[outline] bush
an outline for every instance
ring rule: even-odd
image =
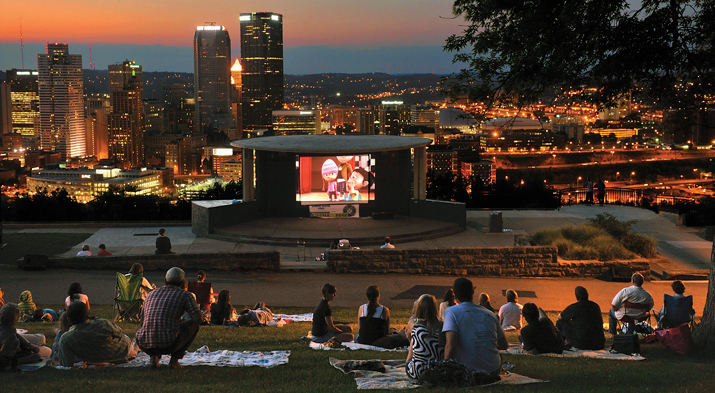
[[[592,238],[587,241],[584,246],[594,249],[596,251],[599,260],[609,260],[630,259],[634,259],[634,254],[629,251],[618,242],[611,236],[606,234],[603,234]]]
[[[555,244],[554,243],[555,240],[562,237],[562,233],[561,229],[545,229],[537,231],[533,234],[532,239],[535,243],[543,245]]]
[[[563,257],[569,253],[573,249],[578,246],[577,244],[567,239],[560,237],[549,243],[558,248],[558,255]]]
[[[571,240],[576,243],[582,244],[594,237],[608,234],[603,230],[599,228],[588,225],[581,225],[576,227],[564,227],[561,231],[564,238]]]
[[[575,245],[564,257],[565,259],[572,260],[593,260],[599,258],[598,254],[595,249],[588,247],[584,247],[580,245]]]
[[[588,220],[590,225],[594,227],[603,229],[612,236],[619,240],[624,236],[630,232],[630,226],[638,222],[639,220],[620,221],[614,216],[608,213],[600,213],[594,218],[589,218]]]
[[[621,242],[626,249],[639,255],[646,258],[651,258],[657,256],[656,245],[656,239],[646,235],[635,233],[629,233],[621,239]]]

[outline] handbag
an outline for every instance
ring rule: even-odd
[[[640,353],[640,345],[639,340],[637,334],[620,334],[613,337],[612,351],[629,355],[636,354]]]
[[[678,353],[685,354],[693,350],[693,344],[691,330],[687,323],[684,323],[679,326],[674,328],[658,330],[655,333],[657,339],[660,344],[665,346]]]

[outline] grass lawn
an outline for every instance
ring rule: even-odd
[[[254,328],[202,327],[190,350],[206,345],[212,350],[220,349],[262,351],[291,350],[289,364],[269,369],[255,367],[235,368],[203,367],[186,367],[181,370],[161,369],[153,372],[147,368],[80,370],[63,371],[47,368],[31,372],[14,374],[4,373],[0,376],[0,392],[33,392],[41,391],[64,392],[236,392],[340,392],[357,390],[353,379],[330,366],[327,358],[352,359],[397,359],[406,357],[406,353],[355,351],[313,351],[300,338],[310,330],[310,323],[290,323],[282,328]],[[625,361],[551,358],[547,357],[505,355],[503,360],[516,365],[515,373],[551,381],[543,384],[490,387],[489,391],[504,392],[618,392],[628,390],[642,392],[706,392],[715,388],[714,360],[698,352],[680,356],[657,344],[644,344],[641,353],[648,361]],[[20,322],[17,327],[46,334],[50,347],[54,337],[53,324],[28,324]],[[411,310],[394,308],[391,313],[395,325],[406,324]],[[355,320],[356,309],[334,308],[334,319],[339,320]],[[93,305],[89,315],[111,319],[111,306]],[[274,312],[293,314],[313,311],[305,308],[275,308]],[[124,323],[121,326],[131,338],[138,328],[138,324]],[[516,333],[506,333],[510,342],[517,342]],[[446,392],[446,389],[433,389],[437,392]]]

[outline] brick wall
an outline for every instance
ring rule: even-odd
[[[330,250],[328,257],[327,267],[336,273],[378,273],[431,274],[493,276],[532,277],[580,277],[629,278],[633,272],[641,272],[648,280],[650,276],[649,262],[645,261],[602,262],[598,261],[559,261],[557,257],[557,248],[553,246],[530,246],[526,247],[494,247],[472,248],[424,249]]]

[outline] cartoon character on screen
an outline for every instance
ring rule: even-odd
[[[346,200],[346,195],[348,191],[347,182],[351,175],[353,171],[353,167],[351,163],[353,159],[353,156],[336,156],[339,163],[338,168],[337,189],[338,197],[342,200]]]
[[[324,180],[328,183],[327,193],[330,201],[338,200],[337,195],[337,183],[336,181],[338,173],[338,167],[332,159],[328,159],[323,163],[322,168],[322,175]]]
[[[355,180],[351,178],[349,178],[346,183],[347,185],[347,191],[344,197],[345,197],[344,201],[361,201],[362,197],[359,191],[355,189]]]
[[[369,189],[372,184],[374,180],[374,175],[362,168],[355,168],[351,176],[350,177],[349,182],[353,188],[351,192],[351,197],[353,201],[362,200],[359,189]]]

